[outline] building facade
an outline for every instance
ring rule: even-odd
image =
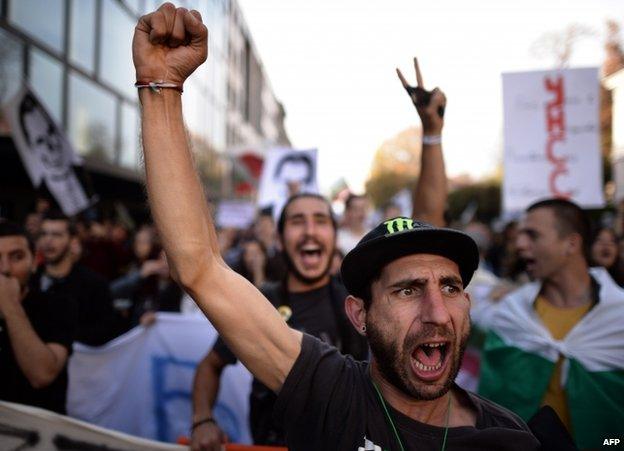
[[[282,104],[277,101],[263,67],[243,15],[237,3],[232,1],[229,16],[229,34],[228,103],[227,130],[227,139],[228,147],[233,148],[248,146],[258,149],[260,152],[268,146],[276,144],[289,146],[290,142],[284,127],[285,111]]]
[[[140,158],[139,109],[131,51],[132,34],[138,17],[158,7],[163,1],[145,0],[0,0],[0,104],[4,106],[26,81],[44,104],[51,115],[65,131],[74,148],[84,159],[89,182],[101,202],[124,201],[138,205],[144,204]],[[284,112],[273,94],[249,35],[235,0],[180,0],[173,3],[200,11],[209,30],[209,59],[185,84],[183,108],[191,141],[204,182],[223,196],[229,196],[227,180],[231,167],[228,149],[236,145],[255,145],[260,142],[288,142],[283,126]],[[29,193],[28,187],[20,187],[20,175],[9,169],[7,174],[1,174],[0,204],[4,215],[20,216],[24,207],[13,205],[16,197],[24,201]],[[0,162],[18,161],[12,155],[10,132],[3,122],[0,126]],[[246,53],[240,54],[241,42]]]

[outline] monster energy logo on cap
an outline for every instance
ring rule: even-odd
[[[383,222],[387,229],[388,234],[392,234],[406,230],[414,229],[414,220],[407,218],[399,217]]]
[[[464,286],[468,285],[479,262],[479,256],[476,244],[468,235],[456,230],[435,227],[425,222],[421,222],[407,217],[394,217],[380,223],[363,237],[357,245],[344,258],[341,269],[342,279],[349,293],[359,297],[366,296],[366,288],[386,264],[400,258],[414,254],[429,254],[438,255],[451,260],[458,265]]]

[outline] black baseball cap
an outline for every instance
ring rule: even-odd
[[[466,234],[457,230],[435,227],[427,223],[421,222],[405,217],[397,217],[381,223],[363,237],[356,246],[345,257],[341,266],[341,272],[343,283],[350,294],[360,297],[371,280],[380,271],[382,267],[399,258],[413,254],[431,254],[443,256],[455,262],[458,266],[464,287],[468,285],[479,263],[479,254],[477,246],[474,240]]]

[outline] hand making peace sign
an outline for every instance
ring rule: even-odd
[[[443,92],[437,87],[432,91],[428,91],[424,89],[422,75],[419,68],[417,58],[414,58],[414,64],[417,82],[417,86],[413,87],[409,85],[399,69],[396,69],[398,76],[403,86],[409,95],[422,121],[424,135],[440,135],[444,124],[443,118],[446,105],[446,98]]]

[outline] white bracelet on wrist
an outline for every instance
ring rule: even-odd
[[[422,141],[423,145],[436,145],[441,144],[442,140],[442,136],[440,135],[425,135],[422,137]]]

